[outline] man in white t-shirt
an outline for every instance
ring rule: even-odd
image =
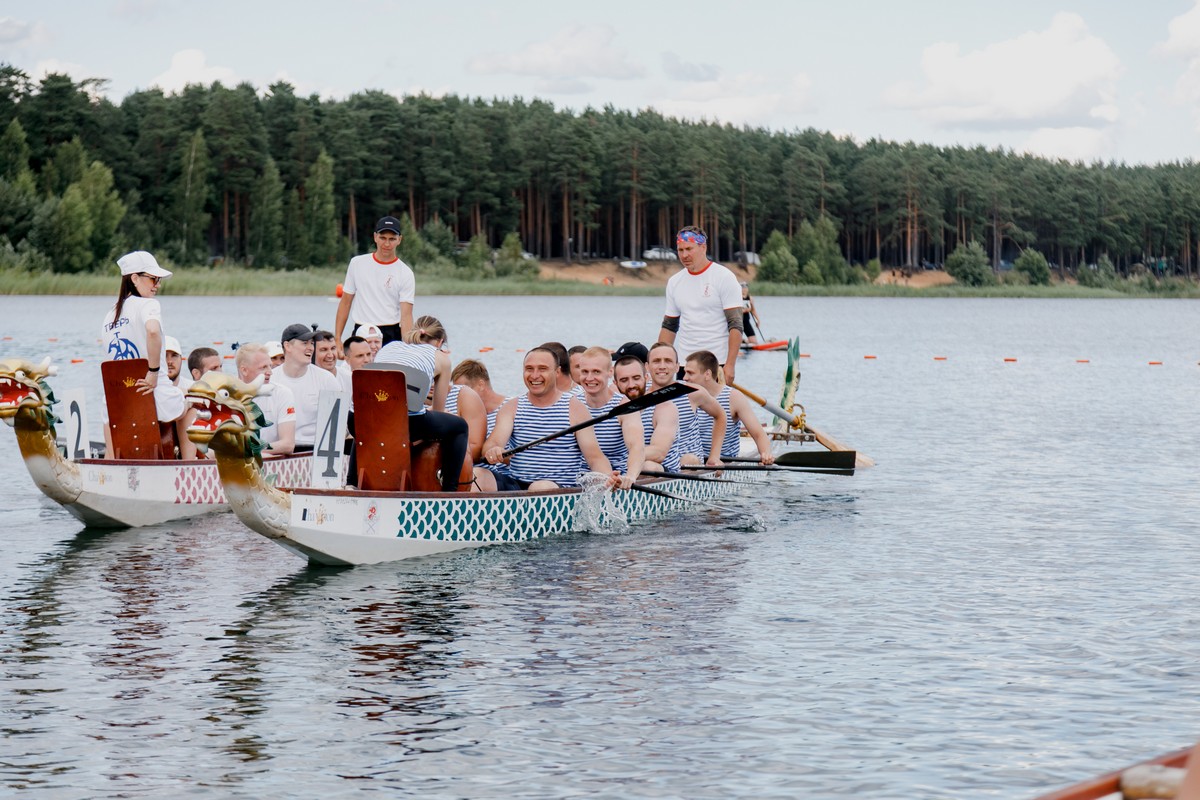
[[[339,391],[341,387],[337,379],[328,372],[311,363],[314,347],[312,343],[314,332],[310,327],[299,323],[287,326],[280,339],[284,352],[284,361],[280,368],[272,372],[272,383],[277,386],[287,386],[294,395],[296,420],[295,429],[295,452],[301,452],[312,449],[315,441],[319,398],[320,392],[326,390]]]
[[[259,436],[265,445],[264,455],[282,455],[292,453],[295,446],[295,423],[296,419],[294,395],[289,387],[271,383],[272,368],[268,350],[264,345],[249,342],[238,349],[235,360],[238,378],[248,384],[262,374],[265,385],[272,385],[272,390],[268,393],[261,394],[254,399],[266,419],[267,425],[259,430]]]
[[[415,278],[412,271],[397,255],[396,251],[401,241],[400,222],[393,216],[384,216],[376,223],[374,238],[377,250],[372,254],[356,256],[349,263],[343,286],[343,293],[336,313],[334,334],[339,347],[338,358],[345,358],[341,345],[347,321],[352,319],[355,324],[375,324],[383,333],[383,344],[398,340],[413,327],[413,306],[415,295]]]
[[[742,341],[742,300],[740,284],[733,273],[723,266],[710,260],[707,255],[707,236],[703,230],[694,226],[686,226],[677,235],[677,250],[680,261],[684,268],[669,279],[666,290],[666,310],[658,340],[675,345],[679,363],[683,363],[692,353],[704,350],[714,353],[721,365],[725,382],[730,385],[735,379],[735,365]]]

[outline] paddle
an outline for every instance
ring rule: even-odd
[[[775,464],[782,466],[835,468],[842,469],[854,469],[856,465],[856,452],[851,450],[841,450],[837,451],[785,451],[775,455]],[[724,462],[760,463],[760,458],[755,456],[723,458]]]
[[[735,483],[735,481],[728,480],[712,477],[675,472],[652,470],[641,470],[640,475],[645,476],[688,480],[702,482]]]
[[[874,461],[867,456],[852,450],[826,434],[801,421],[797,415],[787,413],[777,405],[766,400],[738,384],[731,384],[750,399],[757,403],[773,415],[787,423],[789,427],[798,428],[802,426],[806,430],[814,435],[818,443],[826,447],[832,452],[855,452],[856,456],[855,463],[856,467],[863,468],[874,466]]]
[[[748,512],[742,510],[705,501],[686,497],[659,489],[635,483],[631,485],[631,489],[642,492],[678,501],[687,504],[697,504],[706,506],[729,513],[741,515],[746,515]]]
[[[819,474],[842,475],[854,475],[855,469],[813,468],[807,468],[771,465],[736,463],[715,468],[704,465],[681,465],[680,469],[695,470],[743,471],[770,471],[801,472]]]
[[[564,436],[614,417],[637,413],[645,409],[690,393],[696,390],[696,387],[677,382],[645,394],[637,398],[617,406],[609,412],[532,441],[504,451],[501,456],[505,458],[551,440]]]
[[[738,390],[744,395],[758,404],[773,415],[785,422],[791,427],[796,428],[800,427],[802,423],[797,415],[791,414],[785,411],[776,404],[770,402],[736,383],[731,383],[732,387]]]

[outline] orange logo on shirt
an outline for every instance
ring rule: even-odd
[[[295,412],[295,408],[293,407],[287,407],[285,414],[294,414]]]

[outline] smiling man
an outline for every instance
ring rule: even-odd
[[[530,350],[524,358],[523,377],[528,392],[506,402],[498,411],[496,425],[483,447],[483,456],[492,469],[476,467],[475,477],[483,491],[544,490],[577,486],[583,460],[592,471],[613,475],[609,484],[616,485],[620,475],[612,472],[611,464],[601,451],[594,432],[590,427],[551,440],[505,458],[504,451],[590,420],[590,415],[579,398],[558,389],[559,362],[555,352],[539,347]]]
[[[659,340],[674,345],[679,359],[699,350],[713,352],[720,364],[725,383],[732,383],[735,378],[735,365],[742,339],[742,296],[738,280],[728,269],[708,258],[706,233],[698,227],[688,226],[679,231],[676,242],[679,259],[684,268],[670,278],[666,290],[666,308]]]
[[[316,427],[319,396],[322,390],[340,391],[340,383],[333,375],[311,363],[314,350],[313,340],[315,333],[309,326],[297,323],[290,325],[284,330],[280,340],[284,351],[284,361],[280,368],[273,371],[271,382],[291,389],[295,402],[295,452],[311,451],[317,434]]]
[[[393,216],[383,216],[376,224],[374,237],[376,252],[354,257],[349,263],[343,286],[343,293],[336,313],[334,334],[338,349],[338,358],[344,358],[341,344],[348,319],[359,325],[375,325],[382,332],[382,345],[402,339],[404,334],[412,329],[415,292],[415,280],[412,270],[396,254],[401,241],[400,222]]]

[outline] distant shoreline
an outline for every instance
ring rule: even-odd
[[[1200,298],[1200,285],[1174,281],[1153,292],[1132,281],[1117,289],[1088,288],[1071,283],[1057,283],[1047,286],[1008,284],[978,288],[958,285],[942,273],[915,274],[909,279],[892,280],[887,270],[876,283],[837,286],[755,283],[751,272],[732,265],[738,277],[750,281],[755,296],[925,297],[1103,298]],[[583,264],[544,263],[538,279],[503,278],[473,281],[417,272],[418,291],[424,295],[661,296],[667,278],[679,269],[678,263],[654,263],[641,270],[625,269],[613,262],[600,261]],[[345,274],[344,266],[296,270],[258,270],[241,267],[177,267],[174,276],[162,283],[162,296],[334,296]],[[20,270],[0,270],[0,295],[15,296],[63,295],[88,296],[115,296],[120,280],[114,269],[113,274],[30,273]]]

